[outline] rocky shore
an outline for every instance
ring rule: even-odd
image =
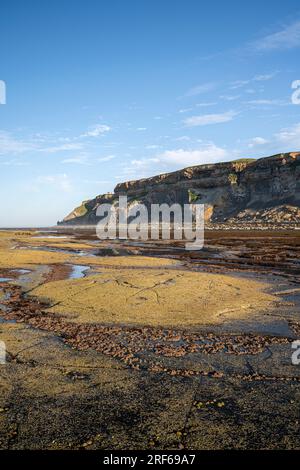
[[[299,423],[300,379],[299,368],[291,363],[292,342],[300,336],[300,310],[300,238],[297,231],[273,232],[207,231],[204,250],[192,253],[185,251],[182,242],[149,242],[135,244],[128,241],[100,242],[93,233],[74,231],[48,235],[31,231],[0,233],[0,340],[5,342],[8,361],[0,366],[0,449],[187,449],[299,449]]]

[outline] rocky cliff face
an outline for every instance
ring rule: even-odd
[[[267,217],[275,217],[274,222],[283,212],[286,222],[292,217],[300,221],[300,152],[283,154],[256,160],[243,159],[227,163],[211,164],[189,167],[182,170],[145,179],[117,184],[113,193],[98,196],[94,199],[83,202],[81,206],[72,211],[60,224],[67,225],[92,225],[97,223],[96,211],[99,204],[117,202],[119,195],[127,195],[129,204],[143,203],[148,207],[153,203],[205,204],[205,210],[206,220],[213,222],[221,222],[232,219],[249,220],[262,216]]]

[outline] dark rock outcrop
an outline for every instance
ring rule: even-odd
[[[278,218],[282,212],[288,222],[290,211],[294,220],[300,206],[300,152],[277,155],[256,160],[246,159],[223,163],[202,165],[190,167],[174,172],[134,181],[130,181],[118,184],[113,193],[98,196],[92,200],[84,201],[81,206],[72,211],[60,224],[65,225],[92,225],[97,223],[96,211],[99,204],[117,202],[119,195],[126,195],[130,204],[138,202],[144,204],[148,207],[153,203],[205,204],[205,210],[206,220],[213,222],[220,222],[232,219],[243,221],[245,216],[248,221],[254,216],[259,218],[259,214],[267,215],[272,218],[273,213]],[[279,206],[281,210],[271,210]]]

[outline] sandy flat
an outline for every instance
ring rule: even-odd
[[[53,306],[49,311],[65,315],[74,322],[95,323],[108,323],[185,326],[220,322],[225,319],[242,317],[254,311],[268,309],[276,298],[264,292],[265,285],[261,283],[224,275],[190,272],[178,270],[138,269],[133,270],[127,269],[117,270],[104,269],[101,274],[86,277],[81,279],[52,282],[43,285],[34,290],[31,294],[48,300]]]

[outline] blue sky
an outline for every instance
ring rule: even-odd
[[[6,83],[6,105],[0,104],[0,226],[39,226],[54,225],[83,200],[113,189],[118,182],[144,177],[197,164],[230,160],[242,157],[259,157],[281,152],[300,150],[300,107],[292,103],[292,82],[300,79],[300,1],[205,2],[198,0],[78,0],[26,1],[2,0],[0,7],[0,79]]]

